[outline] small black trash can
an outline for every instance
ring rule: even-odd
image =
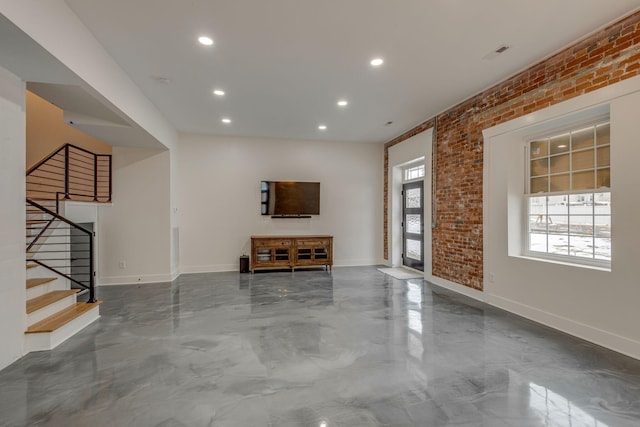
[[[240,273],[249,273],[249,257],[245,255],[244,255],[240,257],[240,262],[239,267]]]

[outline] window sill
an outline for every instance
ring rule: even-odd
[[[523,259],[533,261],[550,263],[564,266],[589,269],[599,271],[607,272],[611,272],[611,267],[609,266],[578,263],[569,261],[561,260],[528,254],[524,255],[510,255],[510,257]]]

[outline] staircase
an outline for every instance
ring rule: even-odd
[[[26,351],[39,351],[53,349],[91,323],[99,318],[99,306],[101,302],[96,300],[95,291],[94,248],[94,233],[69,220],[60,214],[61,203],[67,200],[99,202],[111,200],[111,157],[106,155],[96,155],[78,147],[67,144],[27,171],[26,230],[26,258],[27,262],[26,301],[27,324],[26,337]]]

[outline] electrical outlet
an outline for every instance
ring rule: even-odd
[[[126,269],[126,261],[122,260],[123,261],[119,261],[118,265],[120,269]]]
[[[495,277],[493,272],[489,272],[488,275],[489,284],[490,283],[494,283],[495,281]]]

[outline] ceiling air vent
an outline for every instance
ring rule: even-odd
[[[511,47],[503,44],[498,47],[484,56],[483,59],[485,60],[489,60],[493,59],[506,51]]]

